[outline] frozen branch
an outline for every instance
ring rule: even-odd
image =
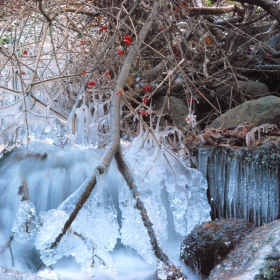
[[[95,186],[97,181],[96,180],[96,176],[94,175],[91,179],[89,183],[84,191],[76,205],[73,211],[70,215],[68,219],[65,223],[61,233],[56,237],[55,241],[51,244],[50,248],[53,249],[57,246],[63,236],[67,231],[70,227],[73,222],[77,216],[79,212],[87,200]]]
[[[131,191],[133,195],[136,202],[135,206],[139,211],[144,225],[147,230],[150,240],[151,245],[156,256],[158,260],[162,261],[169,271],[169,279],[185,279],[182,274],[181,269],[177,268],[159,246],[154,229],[153,230],[153,225],[149,217],[146,209],[144,204],[141,200],[141,196],[137,189],[137,186],[134,181],[134,177],[132,173],[129,169],[122,156],[120,148],[116,151],[115,157],[118,169],[123,176]]]
[[[13,280],[20,279],[28,279],[33,280],[31,279],[38,280],[49,280],[49,278],[42,277],[35,275],[30,274],[15,270],[4,268],[6,267],[0,267],[0,278],[3,279],[11,279],[9,280],[15,279]],[[1,277],[2,276],[4,277]]]

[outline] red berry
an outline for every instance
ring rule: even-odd
[[[152,87],[150,85],[146,85],[142,87],[142,91],[147,92],[151,92],[152,91]]]
[[[150,99],[148,98],[143,98],[143,103],[146,104],[148,103]]]
[[[124,39],[123,40],[124,44],[129,45],[131,44],[131,41]]]
[[[128,36],[123,36],[123,40],[128,40],[126,41],[132,42],[132,37],[127,35]]]
[[[91,81],[89,82],[88,83],[88,87],[90,88],[96,85],[96,82],[92,81]]]
[[[140,110],[140,115],[143,115],[148,116],[150,114],[145,110]]]

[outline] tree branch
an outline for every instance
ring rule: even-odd
[[[39,5],[39,9],[42,15],[46,18],[47,22],[51,22],[51,21],[50,17],[46,14],[42,7],[42,0],[38,0]]]
[[[73,211],[70,215],[68,219],[65,223],[61,233],[56,237],[55,241],[51,244],[50,249],[54,249],[58,244],[63,236],[67,231],[70,227],[73,222],[77,216],[79,212],[87,200],[95,186],[97,181],[96,180],[96,176],[94,175],[91,179],[89,183],[84,191],[76,205],[74,210]]]
[[[136,201],[136,205],[135,206],[140,212],[141,217],[145,227],[146,227],[154,253],[158,260],[162,261],[168,268],[170,272],[168,275],[168,279],[185,279],[182,274],[181,269],[177,268],[159,246],[153,227],[153,225],[149,217],[146,209],[144,204],[141,200],[141,196],[137,189],[134,179],[133,175],[129,169],[122,156],[120,148],[116,151],[115,157],[118,169],[123,176],[130,189],[131,190]]]
[[[123,65],[116,84],[112,98],[111,117],[111,122],[110,126],[111,128],[109,144],[99,164],[96,168],[100,174],[105,172],[109,165],[116,152],[119,147],[120,141],[120,107],[121,95],[115,94],[124,88],[133,62],[136,56],[139,52],[142,45],[147,35],[151,28],[156,15],[160,6],[159,1],[155,1],[151,11],[145,23],[140,32],[139,37],[135,41],[130,50],[123,63]]]
[[[255,5],[259,6],[269,13],[270,14],[279,22],[280,22],[280,4],[275,2],[276,1],[270,0],[238,0],[238,2],[242,3],[246,3]]]

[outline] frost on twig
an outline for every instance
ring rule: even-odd
[[[47,280],[50,278],[40,277],[39,276],[26,273],[16,270],[8,269],[4,267],[0,267],[0,278],[3,279],[22,279],[26,279],[33,280],[31,279],[38,280]]]
[[[257,140],[260,141],[261,139],[261,132],[266,133],[273,131],[278,129],[276,125],[272,124],[264,124],[254,128],[246,134],[246,145],[249,146],[255,146],[256,144],[256,140],[255,135],[257,132]]]

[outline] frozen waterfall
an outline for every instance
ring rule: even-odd
[[[224,217],[227,218],[243,218],[249,220],[257,225],[266,224],[278,218],[279,218],[280,196],[279,195],[279,172],[280,150],[277,146],[261,146],[263,147],[243,148],[234,148],[230,147],[212,148],[213,147],[199,148],[197,156],[200,170],[208,179],[212,219]]]
[[[124,279],[123,271],[125,266],[120,260],[128,261],[127,256],[131,256],[130,262],[131,268],[126,273],[125,279],[146,279],[155,273],[157,262],[152,251],[147,231],[136,208],[134,199],[126,183],[117,169],[115,162],[111,164],[107,174],[97,176],[97,184],[75,221],[56,249],[50,249],[50,245],[58,234],[87,182],[94,172],[103,152],[101,149],[73,149],[67,146],[63,148],[34,141],[26,147],[18,147],[3,156],[0,161],[0,246],[6,243],[11,235],[15,235],[11,246],[13,251],[15,267],[13,267],[9,249],[1,255],[0,266],[32,272],[40,265],[40,258],[47,266],[52,265],[58,276],[62,267],[73,266],[73,262],[88,276],[84,277],[103,275],[100,279]],[[201,172],[187,167],[163,148],[150,153],[145,149],[138,148],[143,136],[134,139],[130,147],[123,147],[125,156],[133,171],[144,203],[154,227],[160,245],[170,256],[175,252],[174,263],[179,263],[179,247],[183,237],[191,231],[196,224],[210,219],[210,210],[206,195],[207,184]],[[21,195],[18,195],[19,189],[24,183],[27,187],[30,200],[21,200]],[[45,269],[38,274],[48,277],[50,271]],[[65,278],[61,279],[71,279],[70,275]]]

